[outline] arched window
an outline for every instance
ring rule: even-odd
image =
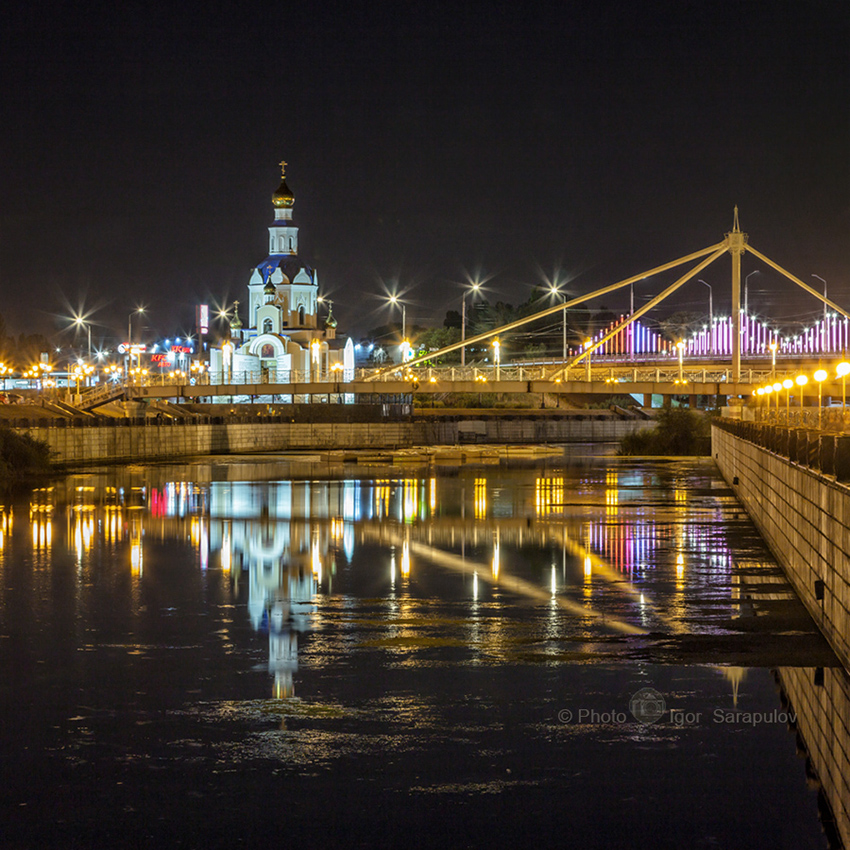
[[[260,355],[261,359],[272,359],[274,356],[274,347],[270,344],[266,344],[262,346]]]
[[[305,324],[305,310],[304,305],[300,306],[298,311],[299,325],[302,326]]]
[[[271,318],[266,318],[263,322],[262,333],[273,333],[273,323]]]

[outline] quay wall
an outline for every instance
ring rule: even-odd
[[[362,422],[340,423],[305,423],[273,421],[186,423],[180,421],[159,423],[150,420],[136,424],[120,420],[108,424],[100,423],[72,426],[62,423],[62,427],[39,425],[17,429],[47,443],[56,462],[70,468],[110,463],[140,462],[206,455],[285,451],[347,449],[393,449],[432,445],[453,445],[460,442],[523,444],[585,442],[615,442],[637,428],[647,427],[642,420],[588,417],[554,420],[498,420]]]
[[[712,426],[712,452],[722,475],[747,511],[788,576],[797,593],[845,667],[850,671],[850,438],[729,420],[722,420]]]

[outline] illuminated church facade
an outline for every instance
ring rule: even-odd
[[[243,325],[237,302],[230,324],[230,340],[219,350],[211,351],[210,374],[217,382],[238,384],[304,382],[330,379],[340,380],[353,378],[354,350],[350,339],[342,347],[336,340],[337,324],[330,301],[320,302],[317,271],[299,259],[299,233],[292,216],[295,199],[287,184],[283,161],[280,185],[272,196],[274,219],[269,228],[269,255],[252,270],[248,283],[247,306],[247,323]],[[322,303],[329,308],[324,320],[320,320],[319,311]]]

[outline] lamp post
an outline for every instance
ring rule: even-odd
[[[804,423],[804,389],[803,389],[808,382],[808,377],[802,374],[797,376],[796,383],[800,388],[800,403],[801,411],[800,420],[802,426]]]
[[[818,275],[814,274],[811,276],[821,281],[824,287],[824,292],[823,317],[822,340],[822,351],[826,351],[827,333],[827,306],[826,302],[827,294],[827,284],[826,280]]]
[[[591,359],[592,353],[590,347],[593,341],[592,338],[587,338],[585,341],[585,347],[587,351],[586,364],[586,380],[591,383]]]
[[[563,308],[562,315],[562,358],[564,362],[566,362],[567,356],[567,326],[566,307]],[[550,287],[550,293],[554,296],[560,295],[563,303],[566,304],[566,296],[554,283]]]
[[[771,351],[772,355],[772,370],[771,377],[774,378],[776,371],[776,354],[778,346],[777,342],[775,340],[770,343],[769,347]]]
[[[679,383],[683,383],[683,353],[685,345],[681,340],[676,343],[676,347],[678,351],[678,377]]]
[[[828,373],[824,369],[819,369],[814,374],[814,378],[818,385],[818,429],[821,430],[822,418],[822,382],[828,377]]]
[[[497,339],[493,341],[495,367],[496,379],[497,383],[500,379],[500,351],[501,345],[500,341]]]
[[[713,354],[714,345],[713,341],[714,329],[713,306],[713,290],[712,285],[701,279],[698,279],[699,282],[705,285],[709,288],[709,311],[710,315],[709,334],[709,338],[710,354]]]
[[[751,276],[755,274],[760,273],[759,270],[754,270],[756,271],[751,272],[745,276],[744,291],[744,314],[749,316],[748,309],[748,281]]]
[[[842,378],[842,418],[846,412],[846,378],[848,373],[850,373],[850,363],[843,361],[837,365],[836,370],[837,376]]]
[[[794,381],[787,377],[782,383],[783,388],[787,391],[786,394],[786,424],[790,424],[790,392],[794,385]]]
[[[128,373],[129,375],[129,370],[132,365],[132,317],[137,314],[142,316],[145,312],[145,308],[139,307],[128,315]]]
[[[91,329],[91,323],[86,321],[82,316],[76,316],[73,323],[76,327],[85,327],[87,331],[88,341],[88,361],[91,362],[92,356]]]
[[[400,305],[402,312],[402,341],[406,340],[406,305],[395,295],[391,295],[389,298],[389,303],[393,305]]]
[[[465,342],[467,318],[466,317],[467,309],[466,300],[468,294],[473,295],[480,292],[481,284],[477,282],[472,282],[470,290],[465,290],[462,295],[462,311],[461,334],[461,343]],[[461,347],[461,367],[465,366],[465,345]]]

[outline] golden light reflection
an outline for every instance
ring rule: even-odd
[[[312,534],[311,551],[311,561],[313,574],[316,576],[318,583],[322,583],[322,568],[323,568],[320,549],[319,533],[318,529],[314,529]]]
[[[545,516],[555,511],[561,511],[563,507],[564,496],[563,477],[547,477],[541,476],[535,480],[535,503],[536,511],[539,516]]]
[[[107,542],[114,543],[120,539],[122,526],[121,508],[113,506],[105,506],[106,515],[103,523],[104,535]]]
[[[406,523],[412,522],[417,518],[418,510],[418,482],[414,479],[405,479],[403,486],[403,518]]]
[[[619,508],[619,482],[618,475],[616,470],[608,470],[606,477],[606,514],[610,516],[617,515]]]
[[[500,534],[499,529],[496,529],[494,536],[494,543],[492,565],[492,572],[494,579],[498,579],[500,570]]]
[[[433,476],[429,481],[429,502],[430,510],[433,515],[436,512],[437,498],[437,480]]]
[[[485,519],[487,512],[487,493],[486,486],[487,482],[486,478],[476,478],[474,482],[474,515],[475,519]]]
[[[141,577],[143,573],[143,530],[141,521],[135,518],[130,525],[130,564],[132,574],[137,577]]]
[[[384,480],[377,480],[375,483],[375,515],[380,519],[389,516],[391,492],[389,482]]]
[[[409,577],[411,566],[410,562],[409,541],[408,539],[403,542],[400,569],[402,577]]]

